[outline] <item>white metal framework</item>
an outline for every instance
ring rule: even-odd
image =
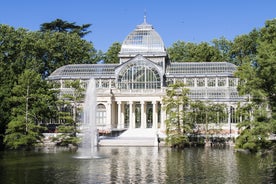
[[[144,22],[136,27],[136,29],[129,34],[123,42],[121,49],[121,54],[134,53],[138,54],[145,53],[164,53],[165,51],[165,47],[162,39],[158,33],[153,29],[152,25],[148,24],[144,18]]]
[[[80,64],[68,65],[61,67],[52,73],[47,79],[60,84],[61,93],[73,93],[72,89],[69,89],[63,81],[80,79],[87,82],[90,78],[96,79],[97,95],[97,124],[99,128],[107,129],[144,128],[165,129],[165,123],[166,115],[162,108],[162,99],[165,94],[166,87],[170,84],[180,81],[184,82],[190,90],[189,95],[191,99],[198,100],[211,101],[217,103],[223,103],[227,105],[229,130],[231,134],[232,123],[236,123],[235,112],[235,108],[238,102],[243,101],[244,97],[239,96],[237,91],[238,79],[233,76],[237,66],[227,62],[178,62],[170,63],[164,45],[163,41],[157,32],[145,21],[136,27],[126,38],[123,43],[119,54],[120,64]]]
[[[233,72],[236,70],[236,66],[233,64],[225,62],[184,62],[180,63],[172,63],[168,66],[166,71],[167,75],[174,77],[181,76],[189,76],[187,75],[194,76],[207,76],[205,75],[212,76],[222,75],[226,76],[230,75],[233,76]]]

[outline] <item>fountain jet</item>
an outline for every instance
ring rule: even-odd
[[[78,151],[79,153],[79,157],[77,158],[82,158],[86,159],[92,158],[95,156],[97,141],[96,117],[96,96],[97,98],[96,91],[96,85],[95,81],[92,77],[89,81],[86,91],[85,97],[84,108],[83,106],[84,112],[83,122],[80,128],[81,130],[81,143]]]

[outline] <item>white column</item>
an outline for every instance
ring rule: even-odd
[[[109,90],[110,88],[112,92],[111,80],[110,78],[109,81]]]
[[[229,133],[231,137],[231,105],[229,104],[227,108],[228,112],[228,119]]]
[[[204,94],[205,92],[204,97],[206,100],[208,97],[208,89],[207,91],[208,87],[208,79],[209,78],[205,77],[205,87]]]
[[[136,128],[136,122],[135,109],[136,104],[134,101],[132,107],[133,107],[132,110],[132,120],[133,124],[132,122],[132,128]]]
[[[117,117],[116,114],[117,113],[116,110],[116,102],[115,101],[111,101],[111,121],[113,125],[112,127],[114,128],[118,128],[118,125],[116,117]]]
[[[64,88],[63,84],[63,80],[58,81],[60,82],[60,87],[61,89]]]
[[[152,128],[157,129],[157,110],[156,105],[157,107],[157,102],[155,101],[152,102],[153,108],[153,113],[152,114],[153,118],[152,116],[153,120],[153,123]]]
[[[112,116],[111,109],[111,102],[107,102],[107,113],[106,122],[107,120],[106,125],[107,125],[106,128],[112,128],[112,123],[111,119],[112,121],[111,116]]]
[[[118,114],[117,112],[118,116],[117,123],[118,121],[117,125],[118,130],[119,129],[123,128],[122,119],[121,105],[122,105],[121,101],[119,101],[117,102],[118,108]]]
[[[145,109],[146,111],[145,106],[145,102],[143,101],[140,102],[141,106],[141,128],[146,128],[146,118]]]
[[[166,111],[164,109],[164,105],[161,101],[161,116],[160,114],[161,118],[160,122],[161,120],[161,124],[160,128],[161,130],[165,130],[166,128],[165,122],[166,118]]]
[[[129,129],[132,129],[133,127],[133,122],[134,124],[133,120],[134,122],[133,117],[133,102],[131,101],[129,101]]]
[[[120,123],[122,128],[125,128],[127,127],[124,127],[125,121],[125,107],[124,102],[121,102],[121,122]]]

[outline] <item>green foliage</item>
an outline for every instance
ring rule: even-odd
[[[258,50],[257,64],[256,75],[260,82],[259,82],[257,87],[263,90],[265,93],[273,113],[276,113],[276,51],[276,19],[271,19],[273,20],[266,21],[265,26],[260,31],[260,35],[261,35],[258,41],[258,45],[257,52]]]
[[[172,145],[179,141],[183,140],[183,141],[187,140],[187,134],[191,132],[193,127],[193,123],[192,125],[188,119],[187,109],[189,104],[189,100],[188,95],[189,91],[182,82],[177,81],[175,84],[170,84],[166,90],[166,96],[162,99],[164,106],[165,110],[168,117],[165,121],[166,123],[166,132],[168,136],[167,141],[170,145]]]
[[[79,64],[83,64],[96,63],[99,59],[96,55],[96,50],[94,49],[92,44],[82,39],[76,34],[68,34],[60,32],[51,33],[49,32],[41,33],[43,32],[36,32],[38,39],[35,43],[36,43],[36,48],[37,52],[33,55],[36,57],[36,61],[41,64],[39,70],[42,75],[46,77],[56,69],[60,67],[65,65],[78,63]]]
[[[78,126],[80,123],[79,115],[81,111],[81,103],[83,102],[84,98],[84,94],[85,88],[81,82],[80,80],[76,80],[72,81],[67,81],[65,85],[73,90],[73,93],[68,94],[64,94],[58,102],[60,108],[59,115],[59,120],[61,124],[58,128],[58,132],[62,134],[58,135],[59,144],[64,146],[70,144],[78,145],[79,141],[80,141],[78,137],[77,136],[78,131],[79,133]]]
[[[57,139],[58,145],[63,146],[68,146],[69,144],[78,145],[80,142],[80,138],[76,136],[77,131],[75,127],[70,125],[62,125],[58,127],[58,132],[62,134],[59,134],[57,137]]]
[[[263,149],[267,149],[271,146],[271,142],[268,139],[269,136],[273,128],[268,113],[266,109],[266,104],[262,104],[251,103],[241,106],[239,106],[238,111],[239,116],[243,118],[243,121],[238,124],[237,127],[242,130],[236,141],[236,142],[235,146],[238,148],[247,149],[253,152],[259,151],[259,150]]]
[[[56,115],[56,105],[55,103],[57,98],[56,97],[58,91],[52,90],[52,86],[44,80],[42,80],[40,75],[34,71],[30,70],[25,70],[24,73],[19,76],[18,83],[13,87],[12,92],[12,96],[10,100],[14,107],[12,110],[13,114],[24,114],[28,113],[27,116],[33,119],[36,124],[41,123],[47,121]]]
[[[237,139],[235,145],[238,148],[247,149],[251,151],[252,152],[256,152],[262,149],[267,149],[271,146],[271,142],[268,140],[267,139],[267,127],[261,123],[259,122],[251,122],[250,125],[254,127],[243,130],[242,132]]]
[[[244,106],[241,106],[239,112],[243,120],[238,126],[240,127],[242,131],[240,136],[238,137],[236,145],[239,148],[245,148],[253,151],[257,151],[261,149],[265,149],[271,147],[271,142],[267,139],[269,135],[275,133],[276,93],[276,56],[275,52],[276,48],[276,19],[267,21],[264,27],[260,29],[259,33],[253,32],[248,36],[243,36],[248,46],[241,49],[243,54],[248,58],[243,60],[241,65],[235,75],[240,78],[240,83],[238,87],[240,94],[250,94],[249,99],[250,103]],[[257,53],[255,57],[249,57],[253,53]]]
[[[222,61],[223,57],[221,56],[220,52],[216,47],[212,46],[206,42],[203,42],[199,44],[191,43],[190,42],[186,43],[182,41],[176,41],[172,46],[167,49],[169,56],[172,61],[179,62],[200,62],[204,61],[205,62],[218,61]]]
[[[52,32],[59,32],[74,33],[78,34],[80,37],[84,37],[84,36],[92,31],[87,31],[87,29],[92,25],[90,24],[84,24],[80,26],[75,23],[76,22],[70,23],[61,19],[57,19],[51,22],[47,23],[45,23],[41,24],[40,31],[45,32],[49,31]]]
[[[224,121],[227,117],[226,106],[225,104],[219,104],[211,103],[200,101],[191,101],[188,96],[189,90],[185,87],[184,83],[178,81],[174,84],[169,85],[166,91],[166,96],[163,97],[162,101],[164,105],[164,109],[167,115],[167,119],[165,120],[166,126],[166,130],[167,138],[166,140],[168,144],[174,147],[182,147],[189,142],[188,136],[200,133],[195,128],[200,124],[206,124],[206,133],[208,133],[208,124],[213,123],[220,123]]]
[[[32,121],[26,121],[26,117],[25,117],[21,115],[21,116],[14,117],[9,123],[7,128],[6,131],[6,135],[4,139],[6,146],[12,149],[18,149],[20,148],[29,149],[36,145],[37,143],[41,142],[42,137],[41,133],[44,128],[38,125],[37,125]]]
[[[223,122],[226,118],[227,117],[226,106],[225,104],[220,104],[208,102],[199,101],[195,101],[190,104],[190,111],[191,121],[195,122],[197,124],[219,123]]]
[[[121,49],[121,44],[118,42],[114,42],[116,43],[113,43],[106,53],[105,52],[105,56],[104,59],[105,63],[119,63],[119,59],[118,55]]]
[[[225,121],[227,116],[226,105],[224,104],[213,103],[209,102],[198,101],[194,101],[190,103],[190,121],[195,123],[194,124],[198,127],[200,124],[203,125],[205,124],[205,133],[208,134],[212,134],[216,133],[215,130],[209,130],[209,124],[214,123],[218,125],[218,124],[226,122]],[[197,134],[199,133],[197,129],[196,131],[198,132],[193,132]]]
[[[69,34],[66,32],[52,32],[48,31],[42,32],[32,32],[22,28],[16,29],[9,26],[0,24],[0,73],[1,71],[0,80],[0,136],[0,147],[1,145],[3,136],[5,133],[7,124],[16,116],[12,114],[18,113],[18,109],[12,108],[19,106],[23,109],[22,97],[14,95],[15,91],[22,95],[22,92],[26,92],[26,91],[17,86],[20,75],[24,73],[25,70],[30,69],[40,75],[39,78],[44,79],[48,77],[53,71],[62,66],[67,64],[82,63],[95,63],[101,60],[102,56],[98,56],[98,54],[91,43],[84,40],[76,33]],[[42,89],[37,91],[35,97],[30,97],[30,113],[35,114],[38,119],[34,122],[47,122],[51,118],[55,119],[56,113],[46,108],[55,109],[57,105],[51,100],[56,92],[54,90]],[[46,90],[49,96],[50,99],[44,98]],[[45,81],[41,81],[41,85],[48,86]],[[41,106],[41,107],[38,113],[38,108],[32,109],[32,106],[36,107]],[[35,99],[40,99],[40,101],[36,101]],[[31,92],[32,88],[29,89]]]
[[[1,67],[7,67],[8,71],[10,70],[16,74],[22,73],[24,69],[32,69],[39,72],[45,78],[52,72],[56,69],[62,66],[67,64],[82,63],[95,63],[100,60],[98,60],[97,53],[92,44],[82,39],[76,34],[68,34],[65,32],[31,32],[21,28],[16,31],[14,28],[3,25],[0,25],[0,40],[3,40],[0,46],[2,51],[4,51],[0,55],[0,59],[2,64]],[[10,66],[7,65],[9,62]]]
[[[214,48],[218,50],[220,54],[221,58],[221,61],[226,61],[231,62],[230,57],[230,51],[232,47],[232,45],[233,43],[225,38],[226,37],[220,37],[222,38],[212,40],[212,44],[214,45]]]
[[[247,62],[252,62],[256,61],[257,49],[258,44],[257,40],[259,39],[260,35],[258,30],[254,29],[248,34],[238,36],[232,41],[227,40],[223,37],[218,39],[214,39],[210,44],[206,42],[202,42],[198,44],[188,42],[180,41],[175,42],[172,46],[167,49],[171,60],[177,62],[206,62],[223,61],[227,61],[235,64],[240,65]]]
[[[17,80],[17,76],[18,74],[16,70],[14,69],[17,68],[14,63],[18,61],[14,58],[16,58],[18,54],[17,50],[19,49],[19,44],[15,44],[20,42],[20,41],[22,37],[25,33],[25,31],[21,29],[16,31],[13,28],[6,25],[0,25],[0,51],[1,49],[0,56],[0,87],[1,85],[0,92],[0,135],[4,135],[7,124],[10,120],[11,119],[10,114],[11,104],[9,100],[9,99],[11,95],[11,90],[15,81]],[[1,146],[3,140],[3,136],[0,136],[0,144]],[[21,63],[22,66],[25,63]]]
[[[24,147],[30,148],[40,141],[42,137],[41,133],[43,129],[40,125],[41,124],[48,121],[55,115],[56,110],[55,106],[56,94],[54,90],[50,90],[51,86],[41,79],[40,75],[34,71],[30,70],[25,70],[23,74],[20,75],[17,84],[15,84],[12,90],[12,95],[9,99],[12,106],[11,115],[7,128],[5,132],[5,137],[4,141],[7,146],[13,149]]]
[[[251,62],[256,60],[257,48],[257,40],[259,36],[259,32],[255,29],[246,35],[240,35],[236,37],[235,38],[232,45],[231,44],[230,54],[230,58],[229,58],[231,62],[237,65],[240,65],[244,63]]]
[[[170,144],[172,146],[170,147],[177,148],[184,148],[185,146],[189,141],[188,137],[187,135],[173,134],[169,134],[166,139],[166,142]]]

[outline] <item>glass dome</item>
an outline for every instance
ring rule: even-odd
[[[126,38],[123,42],[120,54],[139,53],[161,53],[165,52],[165,48],[164,43],[162,39],[158,33],[154,30],[153,26],[149,24],[146,22],[146,18],[144,18],[144,22],[136,27]]]

